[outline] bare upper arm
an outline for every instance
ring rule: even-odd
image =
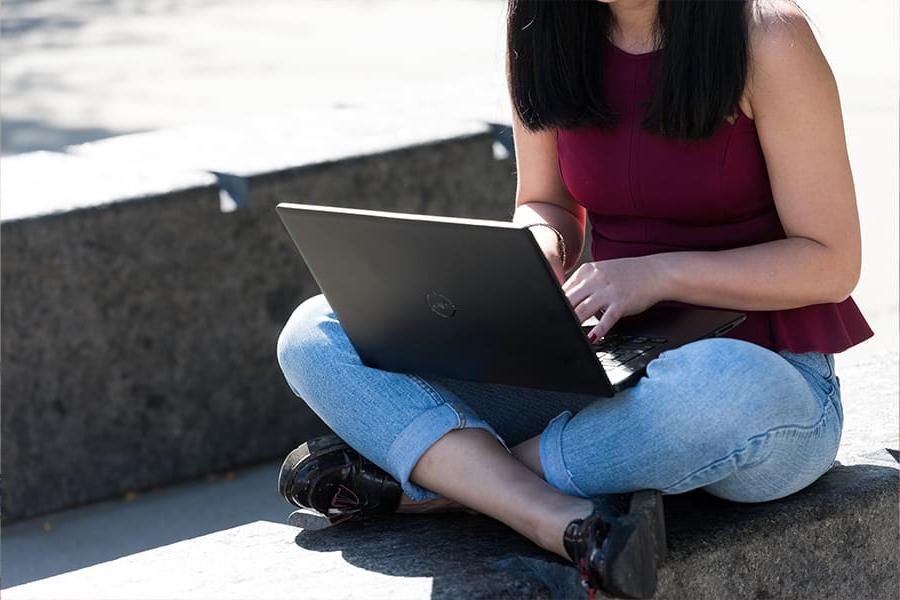
[[[860,256],[860,234],[854,187],[847,150],[837,85],[831,70],[804,15],[790,4],[772,4],[776,9],[756,14],[752,20],[750,37],[751,59],[749,97],[757,130],[765,157],[775,204],[786,235],[811,239],[836,252],[835,267],[851,289],[858,277]]]
[[[559,171],[555,130],[544,130],[537,132],[529,132],[513,113],[513,133],[515,150],[517,179],[516,202],[517,207],[525,203],[535,201],[550,203],[561,207],[577,218],[583,226],[585,222],[586,214],[585,209],[572,198],[563,182]]]

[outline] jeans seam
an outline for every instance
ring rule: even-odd
[[[569,485],[582,496],[586,498],[590,498],[591,496],[583,491],[574,481],[574,477],[565,461],[564,454],[563,456],[561,451],[562,463]]]
[[[676,481],[659,489],[663,491],[672,489],[693,478],[705,471],[725,462],[746,451],[753,441],[763,438],[767,438],[775,434],[791,431],[796,432],[808,432],[819,428],[827,422],[828,414],[827,406],[819,420],[813,424],[808,426],[792,425],[785,425],[771,428],[763,433],[749,437],[744,445],[725,456],[710,462]],[[755,466],[766,459],[763,458],[748,466]]]
[[[417,375],[411,374],[407,374],[422,390],[426,392],[435,404],[435,406],[439,406],[445,404],[451,407],[456,413],[459,418],[459,412],[442,396],[427,382]]]
[[[824,408],[837,389],[837,384],[834,380],[836,371],[832,366],[827,354],[820,352],[816,352],[821,358],[825,364],[827,373],[823,373],[815,367],[800,361],[796,361],[792,360],[787,356],[780,354],[794,369],[802,373],[806,373],[810,375],[815,379],[821,380],[822,384],[808,382],[809,386],[821,389],[822,393],[826,396],[823,403]]]
[[[554,467],[563,472],[558,474],[565,479],[563,492],[568,493],[569,489],[586,498],[591,496],[586,493],[575,483],[573,474],[565,460],[562,444],[562,428],[556,425],[559,420],[565,417],[567,422],[572,416],[572,411],[564,410],[550,421],[541,436],[539,447],[539,458],[544,474],[544,480],[554,486],[554,482],[550,480],[555,478],[550,470]],[[555,431],[559,428],[558,435],[554,435],[554,449],[550,452],[558,458],[550,463],[544,463],[544,454],[546,446],[550,440],[546,437],[549,431]]]
[[[835,380],[834,382],[835,371],[828,357],[825,353],[820,353],[825,363],[826,368],[828,372],[825,379],[830,389],[826,395],[826,403],[830,402],[836,391],[837,386]]]
[[[467,419],[465,413],[461,410],[451,401],[449,401],[443,396],[429,383],[417,375],[408,374],[417,384],[417,385],[427,393],[435,403],[436,406],[447,406],[454,412],[457,418],[457,425],[456,429],[464,429],[467,425]],[[503,445],[507,446],[504,440]]]
[[[830,381],[835,374],[835,370],[832,366],[831,360],[829,358],[825,353],[820,353],[825,361],[826,366],[828,370],[828,375],[825,377]]]

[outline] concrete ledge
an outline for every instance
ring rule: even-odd
[[[435,124],[414,112],[336,110],[326,113],[250,119],[245,123],[125,136],[70,149],[66,155],[37,154],[3,158],[2,289],[0,359],[3,365],[2,457],[4,522],[283,456],[301,440],[325,428],[286,387],[275,360],[275,341],[292,308],[319,291],[272,209],[281,200],[508,220],[512,214],[515,180],[511,162],[494,158],[497,127],[482,123],[448,120]]]
[[[289,526],[260,521],[5,590],[8,599],[69,598],[308,598],[312,597],[377,598],[582,598],[574,569],[488,518],[460,514],[428,516],[396,515],[368,523],[321,531],[299,531]],[[740,505],[718,500],[700,492],[665,498],[669,534],[669,558],[662,572],[657,598],[761,598],[882,599],[897,598],[897,469],[888,456],[882,465],[837,466],[814,485],[786,500],[758,505]]]
[[[343,162],[412,148],[489,135],[502,137],[501,127],[479,120],[457,118],[433,119],[435,112],[397,101],[392,105],[362,107],[305,109],[297,112],[246,116],[241,122],[215,122],[116,137],[67,148],[65,152],[38,152],[2,157],[3,176],[0,180],[0,216],[4,223],[114,204],[127,204],[172,193],[205,188],[217,191],[222,183],[217,174],[245,179]],[[444,165],[444,170],[454,171],[457,165]]]

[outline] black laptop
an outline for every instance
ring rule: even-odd
[[[364,364],[383,370],[608,396],[636,382],[648,363],[664,351],[701,338],[723,335],[744,320],[745,314],[729,311],[657,306],[618,322],[605,337],[591,345],[585,334],[593,327],[580,323],[530,230],[510,222],[446,217],[284,203],[276,206],[281,219]]]

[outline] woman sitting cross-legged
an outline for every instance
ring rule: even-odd
[[[589,337],[600,339],[621,317],[637,314],[659,302],[744,311],[749,317],[726,337],[697,341],[661,353],[635,385],[608,398],[383,371],[363,365],[323,294],[307,299],[293,312],[278,341],[278,359],[288,384],[337,435],[308,441],[286,458],[279,487],[290,502],[333,523],[393,512],[467,508],[500,520],[538,545],[576,563],[587,588],[627,597],[652,596],[665,545],[660,496],[699,489],[739,503],[780,499],[811,484],[831,467],[840,442],[843,417],[833,356],[873,335],[850,296],[860,273],[860,230],[836,84],[803,14],[791,3],[760,0],[620,0],[560,2],[509,0],[507,60],[518,177],[514,223],[530,227],[579,318],[600,317]],[[593,261],[576,267],[589,218]]]

